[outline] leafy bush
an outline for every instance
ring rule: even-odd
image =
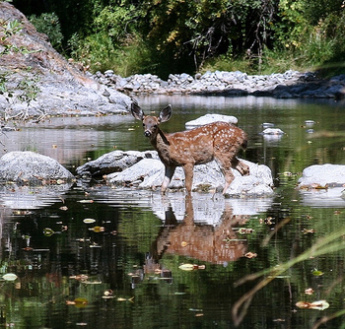
[[[62,51],[62,45],[63,35],[61,32],[61,28],[58,16],[54,13],[44,13],[40,16],[32,15],[28,18],[36,28],[38,32],[43,33],[47,35],[52,46],[56,49]]]

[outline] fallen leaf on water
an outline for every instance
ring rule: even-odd
[[[250,228],[240,228],[238,231],[239,234],[250,234],[254,232],[254,230]]]
[[[95,222],[96,220],[92,218],[86,218],[82,221],[86,224],[90,224]]]
[[[310,295],[311,295],[315,292],[314,291],[312,288],[309,288],[305,289],[305,294]]]
[[[2,276],[3,280],[8,281],[14,281],[18,278],[16,274],[12,273],[8,273],[6,274],[5,274]]]
[[[50,228],[44,228],[43,230],[43,234],[48,237],[51,237],[55,232]]]
[[[128,301],[133,303],[134,297],[134,296],[130,298],[123,298],[121,297],[117,298],[117,301],[122,302]]]
[[[324,273],[323,272],[316,269],[312,271],[312,275],[317,276],[322,276]]]
[[[67,211],[68,209],[68,207],[67,206],[63,206],[59,208],[60,210]]]
[[[81,203],[92,203],[95,201],[91,200],[81,200],[77,202]]]
[[[323,310],[328,308],[329,307],[329,303],[327,301],[323,300],[318,300],[320,301],[311,302],[313,303],[302,301],[297,302],[296,305],[299,308],[306,309]]]
[[[88,303],[87,299],[83,298],[76,298],[75,300],[71,301],[66,301],[66,305],[73,305],[78,308],[84,308],[86,307]]]
[[[201,269],[205,269],[205,265],[189,264],[183,264],[179,266],[179,269],[186,271],[189,271]]]
[[[79,274],[81,275],[76,275],[68,277],[71,279],[74,279],[80,281],[84,281],[88,279],[88,276],[83,274]]]
[[[94,231],[96,233],[104,232],[105,230],[105,228],[101,226],[95,226],[91,228],[89,228],[90,231]]]
[[[315,233],[315,229],[304,229],[303,228],[302,233],[306,235],[307,234],[314,234]]]
[[[249,252],[245,254],[244,257],[246,257],[250,259],[253,258],[257,257],[257,253]]]

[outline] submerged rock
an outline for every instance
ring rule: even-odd
[[[10,152],[2,156],[0,160],[0,182],[3,183],[14,182],[25,185],[43,185],[56,184],[58,185],[67,183],[73,181],[75,178],[72,173],[65,168],[54,159],[46,156],[29,151],[22,152],[18,151]]]

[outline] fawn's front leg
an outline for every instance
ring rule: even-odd
[[[183,167],[185,175],[185,185],[187,192],[190,196],[191,193],[193,180],[193,175],[194,165],[192,164],[185,164]]]
[[[177,168],[173,166],[169,166],[165,165],[165,176],[163,180],[163,182],[161,186],[161,194],[165,194],[165,192],[168,186],[175,171],[175,168]]]

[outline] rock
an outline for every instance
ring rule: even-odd
[[[136,185],[140,189],[156,189],[160,187],[162,183],[164,175],[164,166],[159,159],[145,159],[137,163],[121,172],[108,175],[106,179],[109,184],[124,186]],[[257,165],[248,161],[243,160],[250,168],[250,175],[246,176],[242,176],[237,170],[233,170],[235,177],[227,192],[228,195],[235,196],[269,196],[273,194],[273,182],[270,169],[264,165]],[[204,165],[199,165],[194,167],[193,190],[206,191],[214,189],[221,190],[224,185],[225,180],[216,161],[213,161]],[[184,173],[182,168],[178,166],[168,189],[179,189],[184,188]]]
[[[283,135],[285,134],[281,129],[277,128],[268,128],[264,129],[261,133],[263,135]]]
[[[99,177],[111,173],[121,171],[127,168],[144,159],[149,158],[158,158],[157,152],[153,151],[140,152],[138,151],[129,151],[125,152],[123,151],[117,150],[112,152],[105,154],[97,159],[86,163],[76,169],[77,175],[84,178]]]
[[[345,183],[345,165],[324,164],[322,165],[313,165],[308,167],[303,170],[302,177],[298,181],[299,185],[297,186],[300,188],[313,188],[318,189],[328,187],[343,186]]]
[[[290,70],[284,73],[280,73],[268,75],[249,75],[238,71],[234,72],[218,71],[212,72],[208,71],[202,75],[199,73],[193,77],[185,73],[179,74],[170,74],[166,82],[157,77],[149,74],[143,75],[136,75],[126,78],[128,87],[127,92],[134,94],[138,93],[159,94],[181,94],[204,95],[233,96],[241,96],[252,95],[260,97],[269,96],[279,98],[325,98],[344,99],[345,90],[345,78],[341,76],[334,77],[328,80],[316,78],[315,73],[309,72],[302,73]],[[106,78],[107,74],[100,76],[97,75],[93,77],[102,84],[106,79],[108,85],[118,90],[124,90],[124,86],[120,78],[113,82]]]
[[[60,184],[73,181],[75,178],[68,170],[58,163],[55,159],[29,151],[22,152],[18,151],[10,152],[2,156],[0,160],[0,182],[2,183],[15,182],[26,185],[37,185]]]
[[[236,117],[232,116],[216,114],[207,114],[205,115],[200,117],[194,120],[192,120],[188,122],[186,122],[185,126],[187,129],[191,129],[199,126],[218,121],[222,121],[234,124],[238,124],[238,120]]]
[[[131,103],[129,97],[112,88],[106,88],[109,80],[114,78],[109,70],[105,75],[98,73],[99,79],[103,78],[103,83],[97,82],[77,66],[73,61],[69,62],[56,52],[47,39],[45,35],[38,33],[34,27],[21,12],[7,2],[0,1],[0,21],[6,22],[6,24],[0,24],[0,35],[6,35],[4,42],[0,44],[0,75],[4,77],[4,97],[0,97],[0,114],[9,118],[13,117],[23,119],[45,115],[92,115],[116,113],[127,113]],[[8,22],[17,21],[20,25],[20,31],[7,36],[4,30]],[[4,44],[16,46],[12,50],[10,46],[4,51]]]

